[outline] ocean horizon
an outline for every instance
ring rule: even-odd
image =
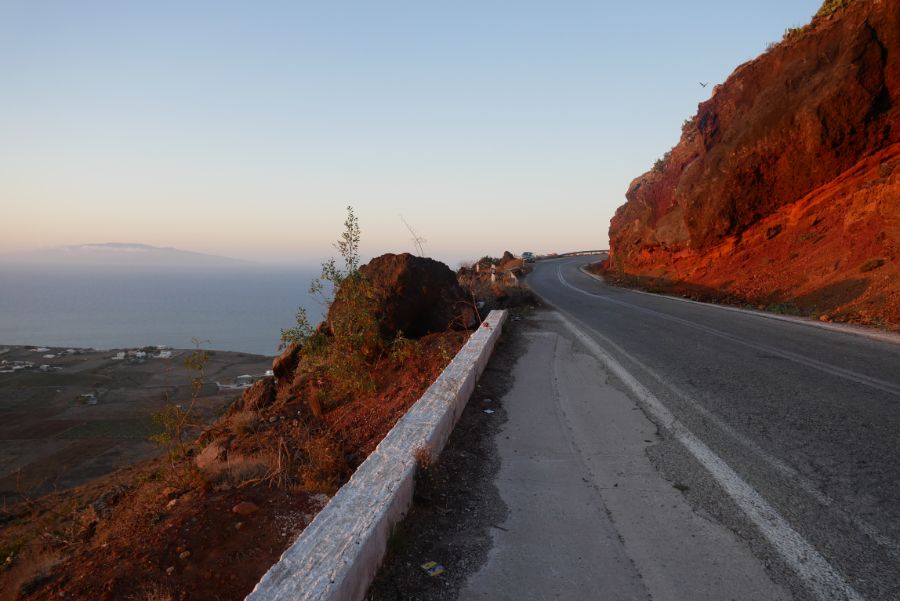
[[[314,324],[325,314],[322,304],[308,293],[310,281],[318,274],[319,269],[266,266],[217,267],[213,269],[143,267],[139,268],[86,266],[0,265],[0,345],[31,345],[104,349],[167,345],[177,348],[192,348],[196,339],[207,349],[273,355],[278,353],[281,329],[294,325],[297,308],[303,306]]]

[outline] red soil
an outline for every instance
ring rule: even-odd
[[[0,537],[1,561],[9,557],[0,574],[0,599],[67,599],[208,600],[242,599],[329,499],[322,491],[334,492],[432,382],[466,339],[463,331],[430,335],[418,341],[409,357],[387,356],[371,369],[376,390],[360,395],[315,419],[288,381],[279,394],[272,382],[257,384],[228,413],[206,430],[199,440],[209,444],[221,444],[231,458],[284,448],[284,454],[274,455],[284,468],[277,478],[247,476],[238,482],[214,478],[206,472],[179,479],[164,459],[146,463],[70,492],[40,499],[2,513],[4,527]],[[238,413],[245,418],[250,411],[253,421],[235,421]],[[241,513],[233,511],[242,502]]]
[[[628,202],[618,210],[610,225],[611,257],[606,271],[614,280],[698,296],[764,305],[777,304],[780,309],[900,328],[900,138],[900,3],[856,0],[829,18],[818,18],[757,59],[739,67],[685,125],[681,141],[656,168],[633,181],[627,194]]]
[[[900,329],[900,157],[900,143],[868,157],[833,181],[793,203],[785,205],[746,229],[739,235],[731,235],[709,248],[671,250],[648,246],[629,258],[627,274],[607,267],[606,277],[621,283],[688,295],[700,299],[753,304],[763,307],[774,305],[777,310]]]

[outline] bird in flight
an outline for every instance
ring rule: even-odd
[[[706,88],[709,82],[704,83],[702,82],[698,82],[701,87]]]

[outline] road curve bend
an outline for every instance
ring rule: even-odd
[[[563,324],[623,385],[673,444],[686,453],[668,452],[663,444],[653,461],[671,479],[685,483],[685,495],[697,509],[720,520],[749,543],[752,550],[786,578],[799,598],[900,600],[900,427],[900,344],[787,320],[611,287],[580,271],[589,258],[574,257],[539,261],[526,281],[534,292],[559,311]]]

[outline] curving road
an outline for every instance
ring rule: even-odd
[[[527,284],[562,315],[562,320],[582,346],[600,360],[657,426],[666,442],[648,451],[656,468],[681,486],[695,510],[731,528],[798,598],[887,600],[900,598],[900,346],[888,336],[881,339],[755,313],[690,302],[611,287],[579,271],[590,258],[578,257],[538,262]]]

